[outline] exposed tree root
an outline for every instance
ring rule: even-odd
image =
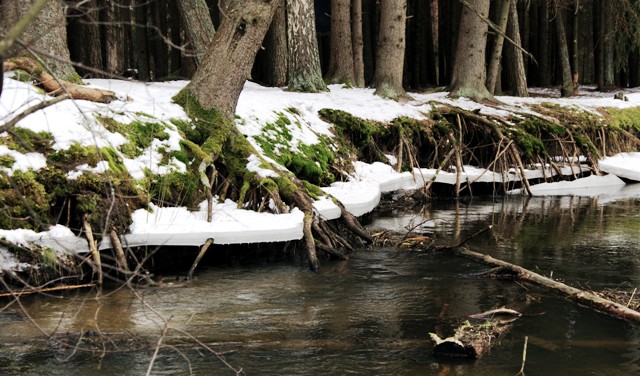
[[[115,93],[107,90],[92,88],[59,80],[54,77],[40,66],[37,62],[30,58],[23,57],[9,59],[3,63],[3,70],[8,71],[20,69],[25,71],[34,77],[38,84],[48,93],[53,96],[57,96],[67,94],[73,99],[77,99],[103,103],[109,103],[117,99]]]

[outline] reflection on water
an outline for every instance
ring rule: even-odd
[[[471,278],[470,274],[484,270],[482,265],[444,255],[389,248],[357,252],[350,261],[324,263],[318,275],[291,264],[252,265],[243,267],[202,269],[192,281],[138,290],[137,295],[126,289],[103,293],[76,292],[63,300],[52,296],[24,297],[21,302],[31,319],[27,319],[15,302],[0,312],[0,366],[4,375],[64,374],[69,375],[144,375],[152,355],[152,349],[102,354],[91,354],[58,347],[45,347],[44,333],[84,333],[89,330],[106,332],[116,337],[136,336],[155,344],[165,324],[158,315],[168,319],[170,326],[192,334],[248,374],[273,375],[514,375],[519,370],[524,336],[530,336],[526,368],[527,374],[572,375],[634,374],[640,371],[640,333],[637,327],[574,305],[555,295],[533,287],[506,282]],[[592,289],[623,286],[630,288],[640,285],[638,235],[640,229],[639,198],[535,198],[527,200],[512,197],[504,199],[435,202],[420,212],[376,219],[371,226],[391,228],[412,227],[436,237],[441,242],[455,243],[488,224],[494,224],[493,232],[470,241],[471,248]],[[520,320],[490,353],[475,363],[439,364],[430,354],[429,330],[446,335],[468,315],[516,301],[526,293],[541,296],[542,302],[530,308],[530,315]],[[196,375],[234,374],[178,331],[170,331],[162,342],[170,346],[161,349],[152,374],[188,374],[190,366]]]

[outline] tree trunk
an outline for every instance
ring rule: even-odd
[[[527,80],[524,61],[522,51],[509,44],[507,51],[507,59],[509,67],[509,71],[510,79],[513,91],[513,95],[520,97],[528,97]],[[508,29],[508,35],[516,44],[520,45],[521,43],[520,33],[517,8],[517,1],[512,1],[510,7]]]
[[[380,33],[378,37],[378,47],[376,59],[376,69],[374,75],[373,87],[376,88],[375,94],[388,98],[394,99],[405,94],[403,87],[403,74],[405,47],[405,36],[406,14],[407,3],[406,0],[381,0]]]
[[[502,54],[504,41],[504,37],[499,34],[495,34],[495,38],[487,75],[487,79],[486,84],[487,88],[492,95],[495,94],[497,78],[500,72],[500,63],[502,59]],[[512,0],[502,0],[501,8],[498,23],[499,29],[504,33],[506,32],[507,22],[509,19],[509,11]]]
[[[184,90],[193,95],[204,109],[214,109],[229,120],[233,118],[238,99],[245,82],[250,76],[251,69],[257,52],[260,47],[276,9],[281,1],[248,0],[240,2],[237,7],[228,12],[209,48],[191,81]]]
[[[125,69],[125,62],[124,58],[126,54],[126,49],[124,46],[125,33],[124,32],[124,18],[125,10],[114,0],[107,0],[105,6],[103,19],[107,25],[104,29],[104,68],[108,73],[115,74],[122,74]]]
[[[550,86],[552,82],[552,72],[553,70],[551,62],[551,58],[550,23],[551,25],[550,16],[550,11],[548,1],[542,1],[540,19],[539,56],[538,80],[537,84],[545,87]]]
[[[603,27],[604,31],[603,39],[604,53],[604,89],[608,90],[613,88],[615,85],[615,74],[614,51],[614,40],[613,15],[612,8],[614,5],[611,1],[606,1],[602,3],[604,16],[603,17],[604,23]]]
[[[287,65],[287,41],[286,10],[283,2],[278,8],[275,13],[270,27],[265,38],[266,59],[265,64],[265,82],[269,85],[279,87],[286,86],[288,70]]]
[[[212,41],[215,31],[213,23],[211,19],[209,9],[205,0],[177,0],[178,9],[180,13],[182,24],[188,39],[192,46],[195,59],[197,65],[201,64],[202,60]]]
[[[488,26],[476,13],[477,12],[486,18],[489,11],[489,0],[468,0],[463,9],[459,28],[455,59],[452,76],[451,91],[450,95],[453,97],[467,97],[477,101],[488,99],[495,100],[489,92],[486,87],[486,78],[485,57]]]
[[[595,80],[599,91],[605,91],[604,54],[604,41],[605,37],[604,26],[604,7],[607,5],[600,1],[593,1],[594,13],[594,61]]]
[[[21,34],[20,39],[24,45],[34,49],[36,54],[40,52],[59,58],[54,60],[44,56],[40,56],[52,74],[59,79],[71,82],[80,82],[80,78],[71,64],[69,51],[67,43],[66,21],[62,3],[58,1],[48,1],[35,19]],[[37,0],[24,0],[2,1],[2,23],[8,25],[14,25],[19,21]],[[12,57],[30,54],[22,47],[15,44],[4,57]]]
[[[365,87],[364,76],[363,37],[362,8],[362,0],[352,0],[352,42],[354,58],[354,87]]]
[[[349,85],[353,85],[355,80],[351,29],[350,14],[350,0],[331,0],[331,22],[329,67],[326,77],[328,83],[340,83]]]
[[[562,81],[561,96],[565,97],[574,96],[574,86],[571,71],[567,39],[564,22],[564,12],[556,5],[556,12],[555,21],[559,50],[562,75]]]
[[[314,5],[312,0],[286,0],[287,10],[288,58],[288,88],[293,91],[308,92],[326,91],[326,86],[322,78],[318,45],[316,34]]]
[[[438,0],[430,0],[431,29],[432,51],[432,55],[434,82],[436,86],[440,85],[439,52],[439,7]]]
[[[134,23],[132,32],[133,52],[133,65],[137,70],[137,78],[141,80],[146,81],[150,79],[149,58],[147,40],[147,10],[148,4],[147,0],[132,0],[134,11]]]

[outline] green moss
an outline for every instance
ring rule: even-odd
[[[640,131],[640,107],[633,107],[631,108],[620,109],[616,108],[608,108],[604,109],[605,116],[609,125],[613,128],[620,129],[635,129],[636,131]]]
[[[55,268],[58,264],[58,255],[53,249],[46,247],[45,247],[40,250],[40,255],[42,264],[46,267],[51,268]]]
[[[358,149],[369,148],[372,144],[374,140],[374,135],[378,134],[384,130],[379,123],[362,119],[354,116],[344,111],[328,109],[323,109],[318,112],[322,119],[334,125],[336,130],[340,135],[345,137]]]
[[[15,162],[15,159],[12,157],[8,155],[1,155],[0,158],[0,167],[9,168],[9,169],[12,168]]]
[[[331,145],[331,140],[325,136],[319,136],[319,142],[311,145],[301,144],[294,148],[291,144],[293,137],[291,127],[301,125],[292,123],[290,119],[282,113],[278,113],[278,117],[276,121],[272,123],[267,123],[263,128],[262,134],[253,137],[260,146],[265,154],[279,163],[295,174],[298,178],[309,181],[315,184],[324,184],[332,182],[335,178],[330,171],[331,166],[335,158]]]
[[[20,69],[13,70],[13,74],[12,79],[22,82],[31,82],[34,78],[32,75],[25,71]]]
[[[325,195],[323,191],[316,185],[303,180],[302,182],[303,186],[311,198],[317,199],[321,196]]]
[[[112,118],[102,117],[98,117],[105,128],[112,132],[120,133],[127,138],[129,142],[120,146],[119,149],[123,154],[129,158],[135,158],[141,155],[146,149],[150,147],[154,139],[165,140],[169,139],[169,134],[166,132],[167,124],[163,122],[147,122],[135,120],[127,124],[118,122]],[[142,113],[136,113],[140,116],[144,116],[153,119],[152,116]]]
[[[17,127],[13,129],[9,138],[5,138],[4,142],[9,148],[23,153],[34,152],[47,153],[51,151],[51,148],[54,142],[52,134],[48,132],[34,132],[25,128]]]
[[[522,152],[525,159],[529,160],[536,156],[541,156],[545,155],[546,151],[544,145],[541,140],[534,136],[526,132],[512,130],[513,138],[516,144]]]
[[[183,205],[192,208],[196,208],[199,203],[206,198],[204,194],[198,190],[199,177],[191,171],[182,172],[174,171],[164,175],[153,175],[149,174],[148,179],[150,183],[148,190],[149,194],[153,201],[160,203],[168,203],[174,205]]]
[[[36,174],[30,170],[25,172],[19,170],[14,172],[12,176],[8,176],[5,172],[0,171],[0,208],[0,228],[5,229],[11,229],[24,228],[36,231],[44,230],[49,222],[49,196],[46,191],[44,186],[36,178]]]
[[[518,124],[524,131],[530,134],[536,134],[546,136],[555,136],[562,137],[566,135],[567,131],[565,127],[539,117],[530,117],[519,123]]]
[[[70,170],[79,165],[86,164],[92,167],[96,166],[98,162],[102,159],[98,150],[95,146],[83,146],[78,143],[74,143],[67,148],[69,149],[59,150],[48,155],[48,159],[54,162],[60,166],[64,166],[65,169]]]

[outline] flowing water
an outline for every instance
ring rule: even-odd
[[[224,356],[231,365],[251,375],[515,375],[520,368],[525,335],[528,339],[525,373],[529,375],[603,375],[640,374],[640,325],[627,323],[566,301],[562,296],[528,285],[472,277],[487,268],[474,262],[447,255],[388,247],[357,251],[349,261],[324,262],[317,275],[293,263],[266,263],[235,267],[212,267],[199,269],[194,280],[132,291],[125,289],[107,292],[77,291],[60,295],[23,297],[19,302],[0,300],[0,375],[145,375],[159,339],[163,342],[153,362],[153,375],[231,375],[235,374],[201,345],[196,345],[190,335]],[[627,291],[640,286],[640,196],[635,189],[625,197],[502,199],[474,199],[467,202],[437,201],[419,211],[375,218],[371,226],[391,229],[410,228],[451,245],[489,224],[495,225],[492,231],[469,241],[469,247],[588,289],[612,288]],[[526,293],[541,298],[485,356],[474,362],[440,362],[432,357],[429,331],[449,335],[468,315],[519,301]],[[101,343],[99,332],[108,334],[104,347],[109,351],[86,352],[66,333],[87,335]],[[45,340],[44,333],[53,333],[71,347]],[[168,320],[166,336],[162,336],[164,320]],[[110,351],[115,347],[126,351]]]

